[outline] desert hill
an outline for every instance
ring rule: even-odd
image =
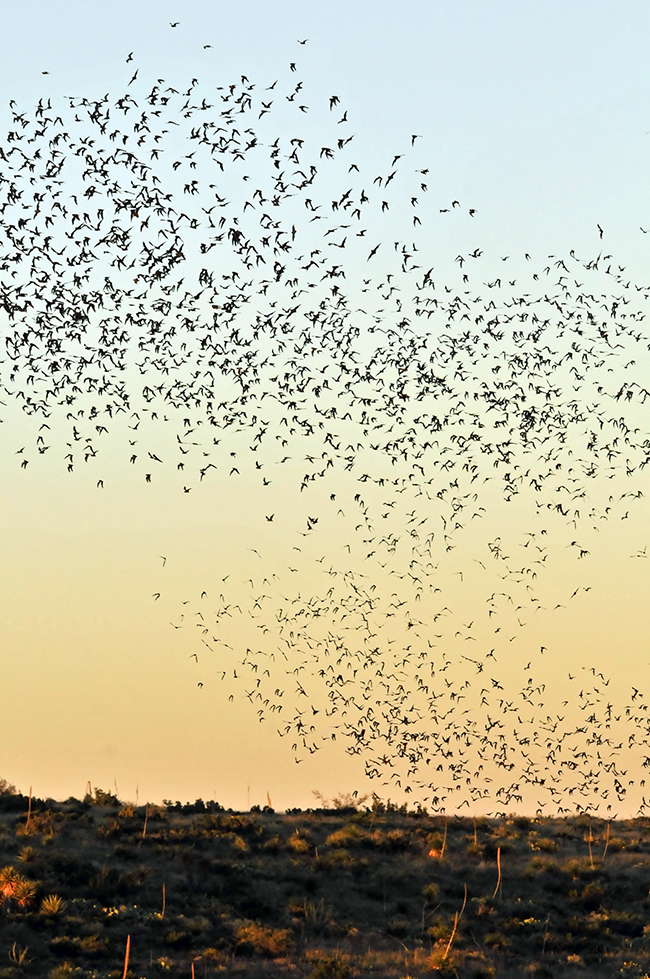
[[[0,795],[0,979],[23,976],[62,979],[242,976],[350,979],[369,976],[397,979],[438,974],[473,979],[482,977],[647,976],[650,971],[650,820],[606,821],[583,815],[561,818],[445,818],[371,799],[367,805],[275,812],[269,808],[234,813],[215,802],[133,806],[98,788],[83,800],[31,800],[17,793]]]

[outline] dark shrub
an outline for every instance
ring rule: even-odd
[[[55,955],[63,957],[72,957],[79,954],[79,942],[75,937],[65,936],[59,936],[53,938],[50,942],[50,949]]]
[[[254,922],[240,927],[236,933],[236,946],[238,952],[249,955],[257,954],[264,957],[273,958],[285,955],[292,946],[292,937],[289,929],[275,929],[264,927]]]
[[[348,963],[333,957],[326,957],[319,960],[312,971],[309,975],[309,979],[349,979],[352,975],[352,970]]]
[[[590,883],[583,890],[581,897],[583,907],[588,911],[595,911],[601,906],[604,893],[604,891],[601,887],[594,883]]]
[[[176,949],[187,949],[191,946],[192,940],[192,935],[190,932],[182,930],[172,930],[166,934],[165,939],[167,944]]]

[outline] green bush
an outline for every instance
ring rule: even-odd
[[[94,790],[94,794],[87,793],[83,801],[92,804],[99,806],[119,806],[121,805],[120,801],[115,794],[103,790],[95,786]]]
[[[430,902],[433,903],[437,902],[439,898],[439,887],[435,882],[431,882],[424,887],[422,891],[422,894],[425,899]]]
[[[89,974],[80,968],[73,966],[70,962],[65,962],[57,966],[49,973],[49,979],[83,979]]]
[[[398,915],[392,918],[387,922],[386,927],[387,933],[397,938],[407,937],[410,932],[410,925],[408,919],[402,916]]]

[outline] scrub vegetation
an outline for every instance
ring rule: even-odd
[[[361,801],[342,798],[321,808],[276,813],[269,807],[234,813],[215,802],[134,806],[98,789],[81,800],[31,800],[13,791],[0,793],[0,978],[101,979],[228,976],[345,979],[368,976],[402,979],[433,975],[475,979],[483,977],[644,976],[650,975],[650,819],[605,822],[584,814],[559,818],[433,816],[372,798]]]

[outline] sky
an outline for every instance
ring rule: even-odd
[[[180,88],[196,76],[209,91],[245,76],[265,87],[290,76],[293,61],[306,93],[325,108],[305,113],[304,130],[317,146],[328,120],[327,100],[335,91],[350,115],[360,169],[374,173],[419,137],[413,152],[435,195],[427,244],[436,263],[452,270],[457,253],[481,246],[488,280],[508,254],[513,275],[524,274],[527,252],[540,270],[550,255],[595,255],[605,247],[632,280],[645,282],[650,248],[649,132],[648,7],[640,3],[373,2],[329,3],[69,2],[0,3],[0,88],[4,94],[0,133],[7,132],[9,98],[25,109],[43,98],[121,93],[137,67],[141,82],[162,78]],[[0,776],[40,796],[82,795],[88,782],[134,800],[214,798],[237,809],[271,801],[276,808],[313,805],[315,789],[328,798],[355,790],[403,798],[403,785],[365,777],[363,756],[346,754],[343,738],[299,759],[272,716],[259,724],[253,702],[217,678],[225,660],[206,648],[196,621],[224,621],[221,644],[248,642],[244,617],[221,620],[218,609],[256,597],[263,578],[277,574],[283,601],[321,589],[324,566],[337,568],[336,587],[348,588],[344,573],[364,574],[363,556],[346,549],[349,537],[327,506],[327,493],[295,494],[285,471],[261,498],[258,482],[220,477],[183,492],[183,476],[165,473],[147,485],[113,445],[107,448],[101,470],[68,472],[55,454],[23,470],[18,464],[28,423],[8,408],[0,426],[0,666],[3,700]],[[543,705],[581,706],[569,677],[601,669],[624,705],[630,684],[644,690],[647,683],[647,510],[642,499],[631,503],[625,521],[590,520],[579,541],[589,553],[576,561],[573,527],[549,523],[549,560],[536,586],[543,611],[525,616],[512,649],[498,650],[507,673],[535,655]],[[527,496],[506,510],[494,499],[484,522],[440,567],[456,624],[443,641],[450,656],[462,655],[457,636],[495,589],[492,565],[482,578],[476,566],[496,536],[520,548],[528,526],[541,533],[538,513]],[[422,641],[434,639],[433,611],[415,628]],[[439,209],[461,200],[463,215],[448,224]],[[484,651],[493,639],[485,614],[476,637]],[[377,592],[390,599],[392,583],[375,568]],[[353,485],[342,475],[334,488],[340,499],[352,497]],[[319,531],[305,539],[305,521],[318,507]],[[593,490],[602,515],[611,486]],[[403,511],[385,524],[405,525]],[[516,609],[502,611],[505,630]],[[633,487],[649,490],[640,474]]]

